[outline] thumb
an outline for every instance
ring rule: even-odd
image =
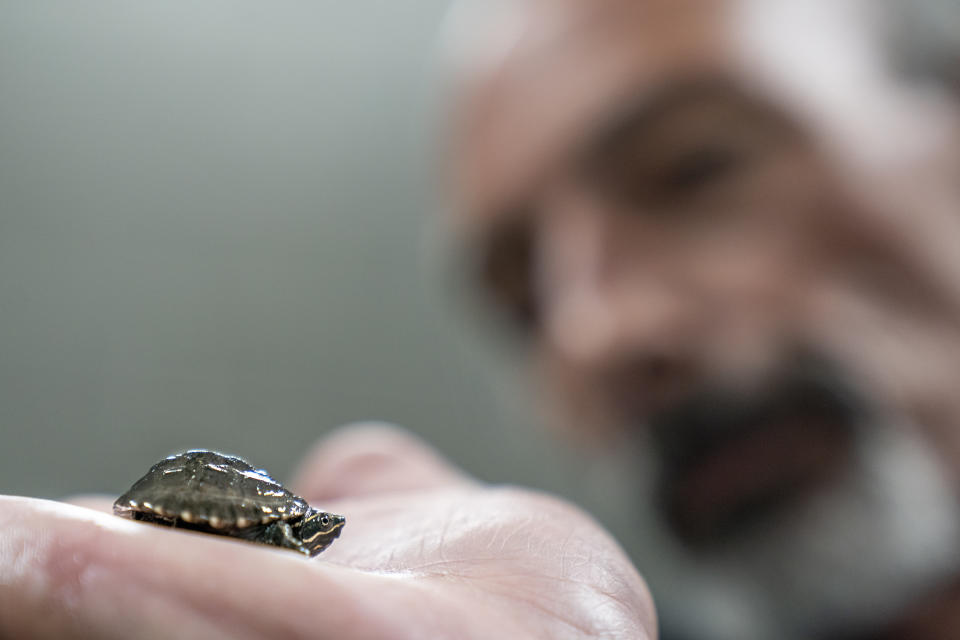
[[[319,501],[392,492],[419,490],[475,483],[471,478],[445,460],[436,450],[404,429],[385,423],[359,423],[340,428],[320,440],[305,457],[294,477],[293,485],[299,494],[309,501]]]

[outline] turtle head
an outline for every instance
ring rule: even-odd
[[[309,551],[311,557],[317,555],[329,546],[339,536],[346,519],[342,516],[330,513],[311,508],[305,515],[299,527],[298,533],[302,543]]]

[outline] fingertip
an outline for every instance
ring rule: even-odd
[[[367,422],[347,425],[339,428],[320,440],[305,457],[295,476],[294,487],[309,500],[331,500],[340,498],[399,491],[418,490],[473,482],[466,474],[450,464],[431,446],[405,429],[388,423]]]

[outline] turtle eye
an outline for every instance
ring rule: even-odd
[[[327,515],[323,515],[320,519],[321,526],[325,527],[329,525],[330,521],[330,519]]]

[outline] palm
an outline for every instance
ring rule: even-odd
[[[86,509],[24,498],[0,498],[0,635],[128,637],[133,633],[149,637],[465,638],[582,637],[636,638],[653,637],[652,607],[641,580],[616,545],[582,513],[559,501],[520,490],[487,488],[461,476],[412,440],[393,432],[370,430],[344,434],[320,448],[304,468],[296,488],[313,503],[348,516],[343,536],[318,558],[311,561],[292,553],[211,536],[145,526]]]

